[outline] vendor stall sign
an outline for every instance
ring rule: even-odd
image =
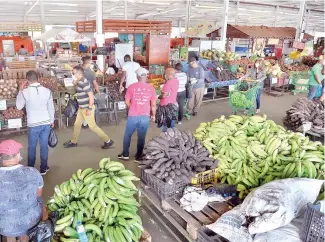
[[[279,39],[268,39],[268,40],[267,44],[270,45],[278,45],[279,43]]]
[[[8,119],[8,127],[9,129],[20,128],[22,127],[22,119],[20,118],[16,118],[18,119]]]
[[[262,56],[262,54],[264,54],[265,43],[265,39],[255,39],[253,47],[253,53],[258,56]]]
[[[97,47],[96,52],[97,55],[107,55],[108,53],[108,48],[106,47]]]
[[[0,100],[0,111],[8,110],[7,109],[7,107],[6,100]]]
[[[305,43],[300,42],[298,41],[294,41],[292,47],[292,48],[299,49],[304,49],[305,47]]]
[[[126,109],[126,105],[125,102],[121,101],[119,102],[118,103],[118,108],[119,110],[123,110]]]

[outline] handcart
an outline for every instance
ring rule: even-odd
[[[256,82],[252,81],[246,82],[248,81],[238,81],[238,83],[234,85],[233,89],[229,91],[229,101],[230,105],[233,109],[235,114],[240,111],[243,111],[248,113],[248,115],[254,115],[256,112],[256,99],[258,90],[262,87]]]

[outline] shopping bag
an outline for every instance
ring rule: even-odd
[[[42,221],[34,227],[30,229],[27,233],[27,234],[29,238],[29,242],[51,242],[51,240],[54,234],[54,231],[56,223],[58,216],[57,212],[53,213],[52,213],[48,219],[44,221]]]
[[[53,128],[51,128],[48,140],[48,146],[52,148],[56,147],[56,146],[58,142],[58,138]]]
[[[69,99],[66,109],[64,111],[64,115],[69,118],[71,118],[77,113],[78,109],[78,104],[76,100],[74,99]]]

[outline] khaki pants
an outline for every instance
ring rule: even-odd
[[[93,108],[90,115],[88,117],[86,114],[86,110],[88,109],[80,109],[78,110],[76,120],[74,124],[74,130],[73,135],[71,141],[73,143],[77,143],[79,138],[80,133],[82,124],[84,120],[86,121],[90,129],[94,132],[105,142],[109,141],[109,137],[98,127],[95,121],[95,107],[93,107]]]
[[[188,104],[188,108],[190,113],[196,113],[198,112],[203,100],[204,92],[205,88],[203,86],[202,88],[198,88],[192,89],[192,97],[189,99]]]

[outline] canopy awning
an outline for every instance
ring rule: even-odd
[[[69,28],[54,28],[44,33],[36,38],[35,40],[41,40],[44,42],[52,43],[65,42],[89,42],[92,40],[91,39]]]

